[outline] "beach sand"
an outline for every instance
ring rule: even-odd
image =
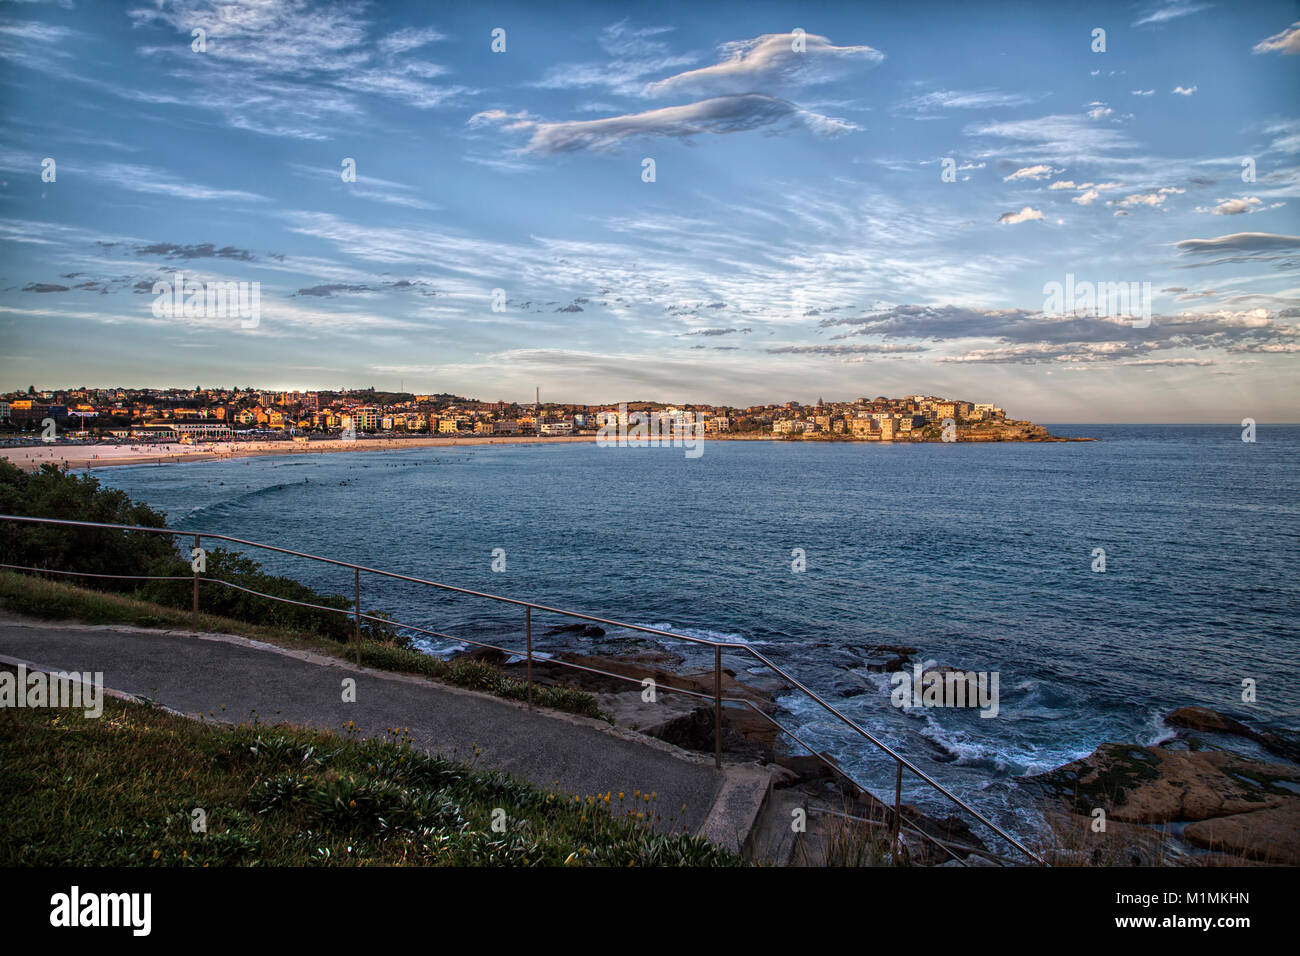
[[[105,445],[56,443],[0,449],[0,455],[25,471],[36,471],[44,464],[54,464],[76,470],[128,465],[175,463],[269,455],[292,455],[395,450],[425,447],[457,447],[490,444],[526,443],[545,444],[594,441],[595,435],[540,437],[532,436],[484,436],[362,439],[352,442],[334,439],[302,443],[291,441],[251,441],[198,443],[194,444],[162,443]]]

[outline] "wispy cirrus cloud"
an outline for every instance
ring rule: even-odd
[[[1210,8],[1212,4],[1195,2],[1195,0],[1167,0],[1159,3],[1145,5],[1145,11],[1137,20],[1133,21],[1133,26],[1141,26],[1166,23]]]
[[[622,96],[642,96],[649,77],[692,65],[700,59],[695,53],[673,54],[663,37],[674,30],[669,26],[633,27],[624,20],[603,28],[598,37],[599,46],[612,58],[603,61],[559,64],[548,69],[541,79],[531,85],[544,89],[584,89],[599,88]]]
[[[354,182],[343,182],[341,168],[316,167],[300,163],[292,163],[288,165],[294,172],[328,183],[337,189],[354,196],[396,206],[425,211],[436,211],[442,208],[440,204],[421,198],[412,186],[370,175],[358,170]]]
[[[958,109],[974,110],[1015,107],[1037,102],[1044,97],[1026,93],[1008,93],[995,90],[937,90],[912,97],[899,104],[898,109],[920,113],[928,113]]]
[[[270,0],[260,3],[232,3],[221,0],[171,0],[153,7],[136,7],[127,12],[135,29],[182,34],[185,42],[141,46],[140,53],[167,63],[175,80],[165,93],[127,88],[100,80],[123,98],[195,106],[221,114],[228,126],[269,135],[310,140],[330,139],[327,127],[364,113],[366,96],[379,96],[418,110],[430,110],[460,103],[478,92],[468,86],[441,82],[450,68],[415,57],[423,47],[448,39],[434,27],[409,27],[381,34],[365,8],[339,3],[316,4],[306,0]],[[203,52],[192,52],[188,38],[196,27],[205,31]]]
[[[1012,147],[986,149],[981,156],[994,156],[1011,153],[1036,162],[1047,162],[1059,166],[1068,166],[1076,163],[1106,161],[1120,151],[1132,148],[1134,144],[1123,132],[1112,127],[1088,122],[1083,117],[1059,114],[1029,119],[1011,120],[969,125],[966,129],[966,135],[1008,141]]]

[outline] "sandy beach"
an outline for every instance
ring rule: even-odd
[[[594,441],[595,435],[540,437],[532,436],[482,436],[402,438],[369,438],[352,441],[332,439],[306,442],[284,441],[252,441],[185,444],[178,443],[88,444],[56,443],[0,449],[1,456],[25,471],[35,471],[45,464],[54,464],[75,470],[146,464],[164,464],[271,455],[292,455],[400,450],[424,447],[455,447],[494,444],[525,443],[549,444]]]

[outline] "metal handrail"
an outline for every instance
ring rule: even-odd
[[[193,580],[193,612],[197,631],[199,581],[215,583],[270,599],[329,612],[355,614],[358,663],[361,643],[360,624],[362,618],[400,628],[421,631],[449,639],[527,657],[530,704],[534,655],[532,650],[531,613],[535,610],[714,648],[715,764],[721,768],[721,652],[723,648],[748,654],[898,763],[894,805],[891,810],[896,852],[900,849],[897,833],[902,825],[901,792],[904,767],[1039,865],[1046,865],[1045,861],[1014,837],[843,713],[749,644],[705,639],[651,627],[623,622],[486,592],[472,590],[399,573],[217,533],[153,527],[10,515],[0,515],[3,521],[149,533],[193,538],[197,547],[203,537],[352,569],[357,588],[354,610],[331,608],[257,592],[229,582],[199,576],[156,579]],[[527,650],[522,652],[441,634],[424,628],[362,614],[360,608],[360,572],[523,607],[526,611]],[[762,714],[864,794],[870,792],[843,769],[812,748],[766,714]],[[33,568],[22,569],[79,576],[151,579],[146,576],[98,575]],[[740,698],[725,698],[725,702],[747,705],[762,713],[751,701]],[[664,686],[664,690],[708,698],[703,693]],[[594,669],[554,659],[555,664],[586,670]],[[933,841],[932,837],[913,827],[905,828]],[[606,674],[611,677],[640,682],[622,675]]]

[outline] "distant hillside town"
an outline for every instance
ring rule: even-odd
[[[993,404],[919,395],[896,398],[879,397],[804,405],[795,401],[744,407],[648,402],[601,404],[486,402],[453,395],[357,390],[282,391],[248,388],[86,388],[38,390],[33,386],[0,398],[0,429],[11,438],[25,435],[77,439],[186,442],[241,439],[296,438],[301,441],[342,435],[537,436],[595,435],[603,423],[627,425],[628,416],[648,412],[670,420],[683,419],[712,437],[900,441],[971,440],[1042,440],[1051,438],[1040,425],[1007,418],[1003,409]]]

